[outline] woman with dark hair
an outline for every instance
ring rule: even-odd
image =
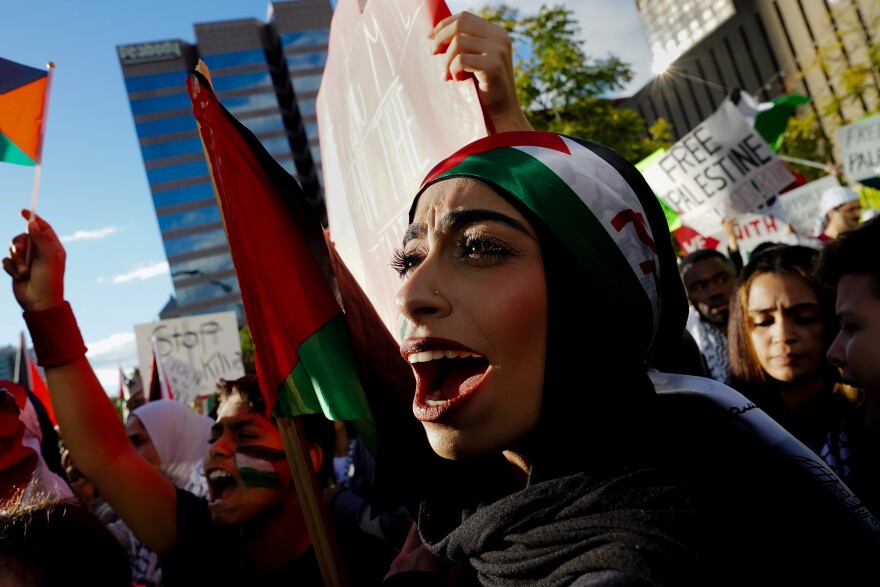
[[[835,313],[834,292],[820,284],[812,274],[819,252],[816,248],[794,245],[775,245],[753,256],[742,271],[733,295],[729,328],[731,386],[741,392],[815,452],[870,506],[875,505],[877,496],[876,461],[866,446],[864,418],[858,408],[858,391],[842,382],[839,370],[826,359],[826,354],[839,329]]]
[[[403,279],[397,302],[406,324],[401,350],[417,377],[412,410],[423,425],[433,451],[451,462],[425,492],[417,524],[386,580],[387,585],[430,584],[425,571],[441,571],[452,560],[459,584],[626,585],[745,584],[759,577],[766,582],[859,584],[877,547],[876,526],[865,533],[856,518],[872,520],[845,485],[837,483],[852,511],[826,491],[831,472],[819,459],[733,390],[706,378],[658,373],[647,366],[656,352],[680,341],[688,308],[663,214],[655,196],[634,167],[608,148],[568,136],[534,131],[501,133],[473,142],[434,167],[414,199],[404,240],[392,263]]]

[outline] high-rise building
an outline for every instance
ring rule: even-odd
[[[10,345],[6,346],[0,348],[0,379],[10,381],[14,381],[16,372],[16,366],[18,351],[18,347]]]
[[[196,44],[176,39],[120,45],[117,50],[175,292],[160,314],[161,319],[228,310],[235,310],[241,324],[245,323],[241,297],[185,83],[186,77],[202,58],[210,71],[213,87],[224,106],[256,135],[272,156],[296,178],[320,216],[325,219],[315,103],[327,55],[332,8],[329,0],[298,0],[269,3],[266,21],[244,19],[194,24]]]
[[[811,97],[812,103],[804,108],[814,108],[823,133],[834,143],[836,128],[843,122],[851,122],[878,108],[877,90],[858,96],[848,90],[847,70],[858,66],[876,78],[876,65],[871,62],[869,47],[877,47],[880,4],[873,0],[634,0],[649,46],[655,49],[655,61],[667,59],[668,66],[633,96],[623,101],[623,105],[636,109],[649,125],[662,117],[672,123],[675,139],[682,137],[714,111],[732,90],[739,88],[763,102],[784,94],[794,93]]]

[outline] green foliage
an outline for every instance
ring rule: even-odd
[[[242,362],[244,370],[246,374],[256,374],[255,359],[255,347],[248,327],[246,326],[240,330],[240,334],[242,354]]]
[[[833,161],[834,142],[829,137],[834,137],[838,128],[855,121],[844,117],[843,113],[855,111],[867,115],[880,113],[880,45],[875,34],[861,49],[860,59],[856,62],[852,53],[846,54],[844,39],[851,46],[854,39],[861,45],[864,36],[863,27],[854,13],[845,6],[834,7],[838,33],[833,40],[817,48],[815,59],[797,74],[802,78],[814,71],[821,71],[833,81],[828,86],[829,92],[814,100],[811,108],[803,110],[791,119],[785,132],[780,154],[818,162]],[[812,181],[826,174],[822,170],[790,163],[791,167]],[[880,25],[880,11],[867,23],[870,30],[877,30]],[[819,121],[820,114],[824,122],[824,126]],[[864,104],[868,106],[867,111],[863,111]]]
[[[510,35],[515,47],[514,61],[517,95],[529,121],[535,129],[573,135],[609,146],[634,163],[661,147],[667,147],[671,144],[670,125],[662,120],[647,130],[644,121],[633,109],[618,107],[608,95],[623,88],[634,77],[631,67],[613,55],[600,60],[586,55],[579,27],[573,17],[573,13],[563,5],[549,7],[543,4],[535,16],[522,16],[512,7],[502,4],[497,6],[485,6],[478,11],[483,17],[504,27]]]

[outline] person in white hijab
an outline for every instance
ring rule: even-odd
[[[815,233],[818,240],[822,242],[826,242],[834,239],[841,233],[853,228],[859,224],[861,215],[861,207],[859,194],[851,188],[846,186],[835,186],[824,191],[820,199],[817,222]]]
[[[213,419],[191,409],[177,400],[165,399],[151,401],[136,408],[129,416],[126,429],[130,441],[143,457],[152,463],[176,486],[203,497],[207,496],[207,487],[201,467],[208,449]],[[158,556],[144,545],[130,530],[122,520],[109,524],[110,529],[128,550],[132,566],[133,580],[137,583],[151,587],[162,586],[161,571],[158,564]]]
[[[131,413],[127,428],[131,440],[132,429],[136,427],[135,419],[141,423],[155,450],[158,460],[158,466],[162,473],[179,488],[192,490],[192,472],[201,465],[206,453],[211,430],[214,420],[193,410],[177,400],[154,400],[140,406]]]

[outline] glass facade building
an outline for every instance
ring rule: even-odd
[[[673,139],[679,139],[710,115],[733,90],[743,90],[761,103],[786,94],[799,94],[809,97],[812,102],[801,107],[801,111],[812,109],[824,137],[832,142],[842,121],[853,121],[877,111],[880,99],[875,91],[856,95],[849,90],[853,78],[847,71],[872,71],[876,70],[869,49],[877,43],[880,18],[880,3],[874,0],[820,1],[804,0],[634,0],[649,44],[655,49],[673,43],[677,56],[662,73],[657,75],[634,95],[622,101],[622,105],[636,110],[649,126],[661,118],[671,123]],[[840,162],[840,155],[835,144],[832,154],[833,162]]]
[[[315,103],[327,54],[332,9],[329,0],[296,0],[269,3],[266,22],[246,19],[194,24],[196,44],[175,40],[119,45],[117,51],[150,189],[174,287],[174,296],[160,313],[161,318],[234,310],[244,325],[240,292],[185,84],[186,76],[202,58],[210,70],[213,86],[222,104],[260,139],[264,146],[298,181],[326,225]]]

